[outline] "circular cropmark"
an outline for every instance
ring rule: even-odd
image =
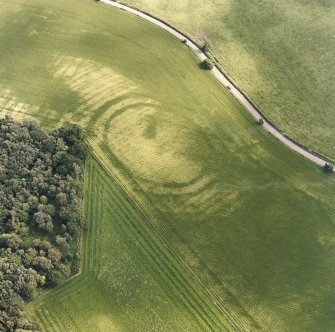
[[[142,106],[136,109],[129,108],[124,112],[111,121],[108,133],[108,143],[116,157],[121,161],[134,173],[140,177],[160,184],[165,183],[187,183],[198,177],[201,171],[201,166],[193,161],[188,159],[185,153],[185,143],[187,143],[187,132],[171,123],[163,112],[159,112],[153,107]]]

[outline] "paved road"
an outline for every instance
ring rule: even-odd
[[[207,56],[202,52],[200,48],[196,45],[184,35],[180,33],[166,24],[140,11],[118,3],[110,0],[101,0],[99,1],[126,11],[142,18],[158,26],[167,31],[182,41],[186,40],[188,46],[201,61],[207,59]],[[288,139],[282,134],[279,131],[263,118],[264,123],[262,127],[286,145],[316,164],[323,167],[327,161],[314,155]],[[262,118],[261,114],[257,110],[245,97],[234,85],[232,85],[225,75],[215,66],[211,71],[216,78],[226,87],[228,87],[230,91],[251,114],[257,121]]]

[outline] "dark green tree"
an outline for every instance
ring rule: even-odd
[[[212,61],[209,59],[205,59],[205,60],[201,62],[200,66],[202,69],[209,70],[213,69],[214,65]]]

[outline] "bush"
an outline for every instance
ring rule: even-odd
[[[54,285],[58,285],[65,281],[69,276],[71,271],[70,270],[69,266],[68,266],[64,264],[59,264],[56,268],[51,271],[48,276],[49,276],[49,284]]]
[[[264,123],[264,121],[261,117],[257,122],[258,124],[262,126]]]
[[[203,45],[201,46],[201,50],[205,53],[209,51],[210,49],[210,45],[208,41],[205,41]]]
[[[327,162],[324,166],[324,170],[328,173],[333,173],[334,171],[334,164],[328,163]]]
[[[214,65],[212,61],[208,59],[205,59],[201,64],[201,68],[206,70],[210,70],[213,69]]]

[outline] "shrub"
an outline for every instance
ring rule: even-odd
[[[201,64],[201,68],[206,70],[210,70],[213,69],[214,65],[212,61],[208,59],[205,59]]]
[[[201,46],[201,50],[205,53],[209,51],[210,49],[210,45],[208,41],[205,41],[203,45]]]
[[[328,173],[333,173],[334,171],[334,164],[329,163],[325,163],[324,168],[324,170]]]
[[[65,281],[69,276],[70,274],[70,267],[64,264],[59,264],[58,266],[49,273],[49,284],[54,285],[58,285]]]
[[[257,122],[258,124],[262,126],[264,123],[264,121],[261,117]]]

